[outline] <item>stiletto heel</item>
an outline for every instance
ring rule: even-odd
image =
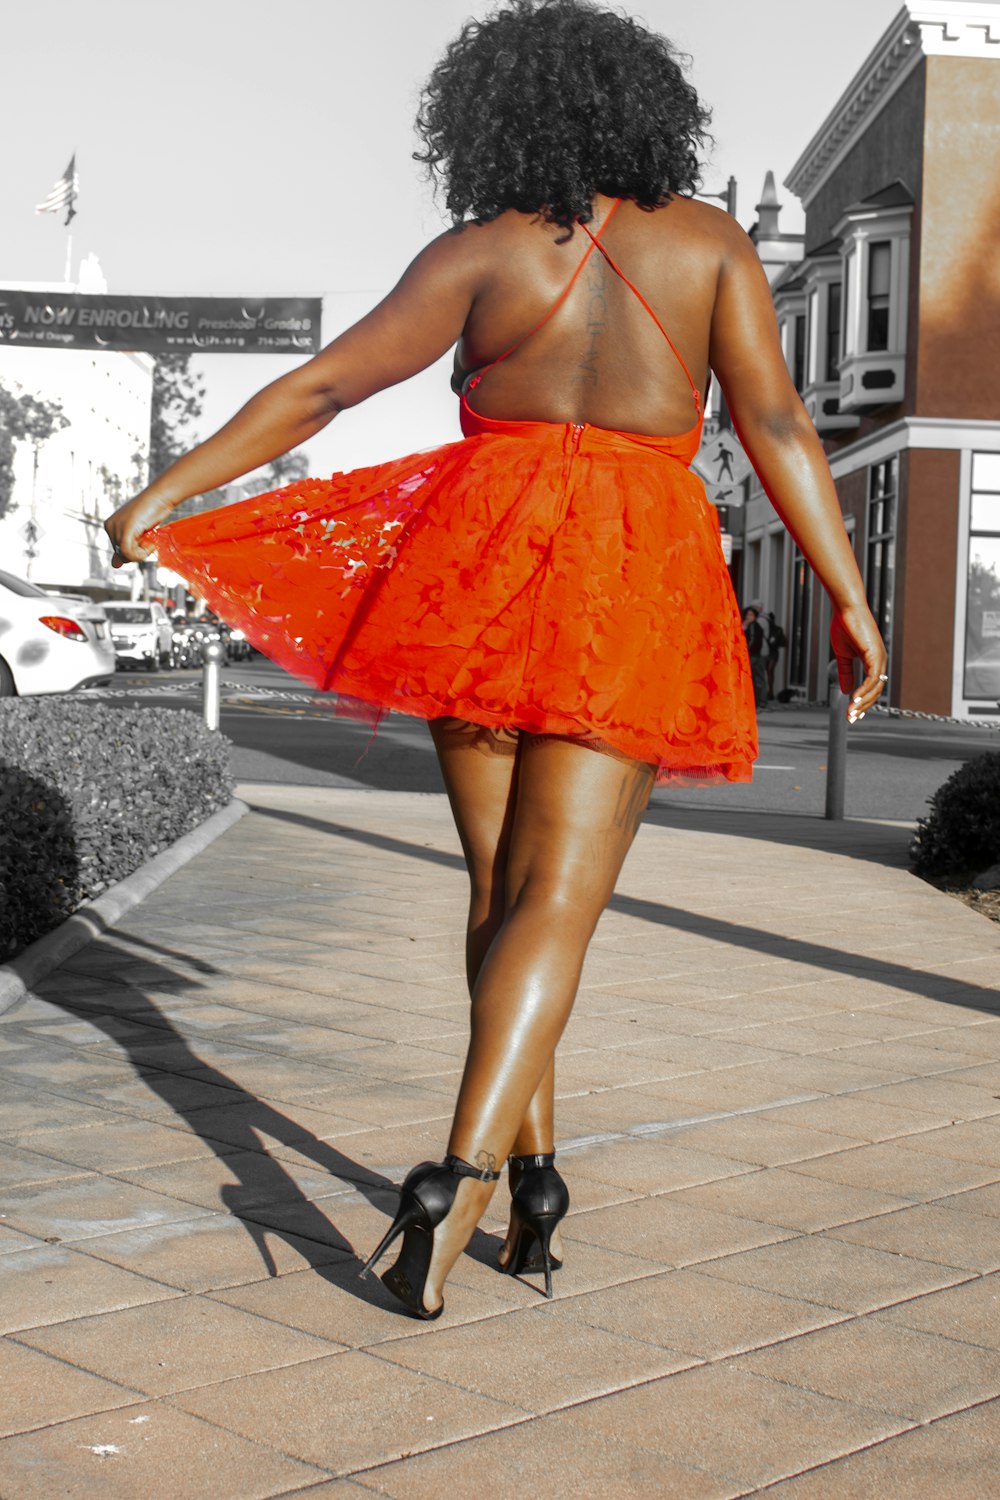
[[[362,1269],[360,1276],[365,1277],[397,1237],[402,1233],[403,1243],[398,1260],[381,1278],[387,1289],[400,1300],[412,1315],[424,1320],[437,1319],[443,1310],[443,1303],[430,1311],[424,1306],[423,1296],[434,1247],[434,1232],[450,1213],[461,1178],[470,1178],[485,1182],[497,1181],[501,1173],[479,1169],[454,1156],[447,1156],[443,1162],[424,1162],[412,1169],[403,1182],[398,1210],[391,1226]]]
[[[568,1211],[570,1200],[566,1184],[554,1166],[554,1153],[510,1158],[510,1176],[512,1193],[510,1229],[508,1235],[510,1253],[507,1262],[501,1268],[504,1274],[513,1275],[545,1271],[545,1297],[552,1299],[552,1272],[562,1267],[562,1261],[552,1256],[550,1247],[552,1234]]]

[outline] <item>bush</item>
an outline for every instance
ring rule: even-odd
[[[118,708],[65,696],[4,700],[0,705],[0,961],[4,961],[60,923],[82,903],[128,875],[232,799],[228,740],[207,730],[196,714],[184,710]]]
[[[1000,751],[991,751],[973,758],[949,777],[930,800],[930,815],[918,821],[918,831],[910,851],[916,874],[937,877],[975,875],[1000,860]]]

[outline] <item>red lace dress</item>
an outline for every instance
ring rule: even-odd
[[[674,348],[691,384],[698,418],[689,432],[656,438],[584,425],[497,420],[477,414],[462,397],[462,440],[422,453],[323,479],[299,481],[272,493],[156,528],[144,539],[228,624],[241,628],[263,653],[298,677],[339,695],[340,711],[376,719],[385,709],[578,738],[657,766],[658,780],[749,780],[757,748],[753,692],[740,617],[721,549],[717,517],[690,465],[701,440],[700,394]],[[573,281],[596,246],[663,327],[593,234]],[[571,281],[543,323],[569,294]],[[492,364],[468,383],[473,390]]]

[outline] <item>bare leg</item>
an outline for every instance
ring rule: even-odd
[[[587,945],[608,900],[648,799],[653,777],[650,767],[612,757],[569,741],[525,738],[518,755],[516,794],[509,835],[504,919],[480,967],[473,994],[471,1039],[448,1150],[472,1163],[495,1169],[509,1154],[532,1099],[551,1066],[555,1048],[572,1007]],[[490,1198],[493,1186],[463,1179],[453,1209],[435,1237],[434,1254],[425,1289],[425,1306],[439,1304],[445,1277],[468,1240]]]
[[[430,726],[470,877],[470,902],[466,946],[466,970],[471,998],[482,964],[504,920],[508,853],[514,813],[521,736],[516,730],[488,729],[452,717],[432,721]],[[554,1150],[554,1063],[550,1063],[527,1109],[512,1148],[514,1154],[531,1155]]]

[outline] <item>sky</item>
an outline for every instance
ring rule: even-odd
[[[125,0],[33,0],[4,8],[4,85],[0,97],[0,282],[61,282],[67,253],[61,216],[33,212],[76,151],[80,190],[73,230],[73,278],[84,255],[96,254],[111,291],[168,295],[325,295],[324,342],[355,320],[388,291],[412,257],[447,224],[411,151],[420,84],[463,21],[490,8],[490,0],[236,0],[172,0],[168,6]],[[900,7],[899,0],[840,0],[832,7],[807,0],[622,0],[620,8],[670,37],[691,58],[690,77],[712,111],[715,146],[702,174],[705,191],[720,192],[731,174],[738,182],[738,219],[749,228],[768,168],[778,181],[783,230],[802,228],[800,205],[780,184]],[[437,368],[343,416],[308,445],[311,472],[321,474],[415,450],[459,435],[445,372]],[[198,363],[208,389],[199,435],[207,435],[263,384],[291,368],[291,357],[213,354]]]

